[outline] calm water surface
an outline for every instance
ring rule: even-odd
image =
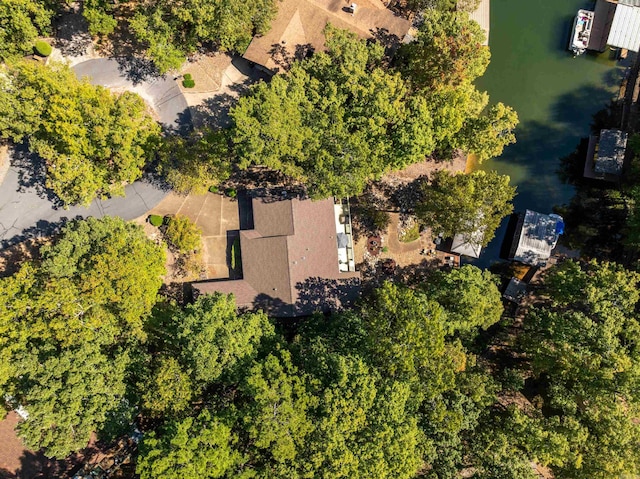
[[[502,156],[484,163],[480,168],[510,175],[512,184],[517,185],[518,194],[514,201],[515,212],[530,209],[549,214],[554,205],[568,203],[573,194],[573,188],[560,182],[556,172],[560,164],[559,159],[573,151],[581,138],[588,136],[592,115],[606,106],[617,91],[624,70],[608,59],[609,53],[598,56],[584,55],[574,59],[567,49],[573,19],[579,8],[592,8],[592,4],[574,0],[536,0],[532,2],[513,0],[491,0],[491,20],[490,43],[492,58],[487,72],[477,83],[479,89],[488,91],[491,103],[502,102],[513,107],[518,112],[520,123],[516,131],[517,143],[506,148]],[[492,241],[475,264],[485,267],[497,260],[506,227],[506,219]]]

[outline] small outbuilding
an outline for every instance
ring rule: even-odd
[[[623,172],[626,150],[628,135],[627,133],[616,129],[602,129],[599,136],[591,136],[590,138],[585,165],[584,176],[588,178],[601,179],[612,181],[616,181]]]
[[[552,250],[556,246],[558,238],[564,231],[564,222],[561,216],[554,214],[547,215],[530,210],[526,210],[524,214],[519,215],[514,238],[510,251],[509,258],[519,262],[533,266],[544,266],[551,255]]]
[[[504,298],[509,301],[518,304],[520,304],[526,295],[527,283],[524,282],[514,277],[512,277],[503,295]]]

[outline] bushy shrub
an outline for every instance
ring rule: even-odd
[[[226,195],[230,197],[230,198],[234,198],[237,196],[237,192],[234,188],[230,188],[226,190]]]
[[[163,222],[163,220],[162,216],[156,215],[149,215],[148,220],[149,223],[154,226],[157,227],[161,226]]]
[[[191,74],[188,73],[183,76],[182,86],[186,88],[192,88],[195,86],[195,82],[193,79]]]
[[[241,258],[240,245],[240,241],[237,236],[232,243],[231,252],[231,269],[235,271],[239,267],[241,266]]]
[[[176,249],[181,253],[185,253],[200,249],[201,243],[201,237],[202,233],[195,223],[187,217],[181,216],[176,216],[170,220],[165,232],[167,241]]]
[[[52,47],[46,42],[41,40],[35,41],[34,52],[40,56],[45,57],[49,56],[52,52]]]
[[[214,185],[215,186],[210,186],[209,188],[209,192],[213,193],[217,193],[219,192],[219,188],[218,187]]]

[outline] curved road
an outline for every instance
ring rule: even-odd
[[[88,217],[119,216],[127,220],[141,216],[162,200],[168,192],[167,188],[150,179],[144,179],[126,187],[126,196],[103,200],[94,200],[89,207],[75,206],[66,210],[58,207],[48,198],[43,188],[42,172],[35,162],[19,153],[11,155],[10,166],[0,187],[0,250],[29,238],[50,235],[62,224],[71,219]],[[190,116],[187,104],[174,78],[161,77],[134,83],[116,61],[111,59],[97,59],[78,64],[73,69],[79,77],[88,77],[92,83],[115,89],[126,89],[139,93],[155,111],[164,127],[173,129],[188,128],[190,124]]]

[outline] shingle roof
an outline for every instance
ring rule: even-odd
[[[192,287],[201,294],[215,292],[234,292],[238,306],[261,307],[276,316],[295,316],[309,314],[317,310],[333,309],[354,299],[359,291],[360,277],[358,272],[340,272],[339,267],[333,198],[317,201],[295,199],[270,202],[262,199],[254,199],[252,203],[255,229],[240,232],[243,280],[195,283]]]
[[[272,71],[278,71],[281,66],[286,66],[287,61],[280,62],[281,58],[299,58],[301,53],[307,50],[320,51],[324,50],[325,39],[323,31],[328,23],[338,28],[352,31],[362,38],[371,38],[377,30],[383,30],[397,42],[401,42],[411,26],[409,21],[396,15],[379,0],[356,0],[357,8],[353,15],[346,10],[353,3],[349,0],[282,0],[278,5],[278,12],[268,32],[264,35],[255,37],[243,55],[245,59],[263,66]]]

